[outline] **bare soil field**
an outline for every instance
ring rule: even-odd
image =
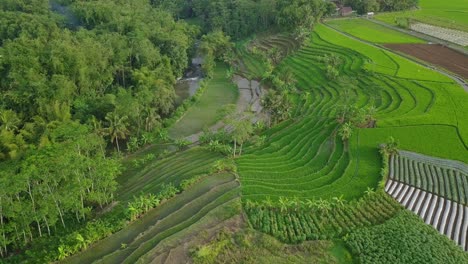
[[[468,56],[438,44],[386,44],[384,46],[393,50],[399,51],[435,65],[440,66],[452,72],[457,74],[465,79],[468,79]]]

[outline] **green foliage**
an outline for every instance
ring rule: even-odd
[[[226,172],[237,173],[237,167],[233,159],[225,158],[227,159],[224,159],[216,161],[212,168],[210,172],[213,173],[219,173]]]
[[[220,233],[217,237],[215,241],[207,245],[201,246],[192,252],[192,258],[195,264],[205,264],[214,263],[219,254],[226,250],[226,249],[231,243],[228,235],[224,233]]]
[[[291,117],[292,108],[292,104],[291,97],[286,90],[281,90],[277,91],[272,89],[267,92],[267,94],[261,99],[261,103],[264,108],[264,111],[268,113],[269,117],[269,126],[274,125]]]
[[[381,225],[356,230],[344,237],[346,244],[357,257],[361,263],[466,263],[468,260],[468,255],[460,248],[443,235],[441,235],[434,229],[426,224],[415,215],[408,211],[401,211],[393,218]]]
[[[185,191],[186,190],[192,186],[196,183],[200,181],[204,176],[205,175],[200,175],[198,176],[192,177],[192,178],[181,181],[180,186],[181,187],[179,187],[181,191]]]
[[[73,224],[76,220],[77,224],[89,217],[91,209],[96,206],[102,207],[113,201],[114,193],[117,188],[115,178],[120,174],[122,169],[119,160],[105,157],[104,152],[105,143],[100,136],[90,131],[88,127],[72,121],[58,124],[48,130],[47,144],[40,148],[30,150],[18,161],[1,164],[0,180],[2,187],[0,191],[0,207],[5,209],[0,210],[1,223],[0,228],[3,236],[9,239],[3,243],[4,248],[12,246],[22,247],[28,244],[38,237],[49,235],[59,226],[65,229],[67,218]],[[30,234],[24,239],[18,236],[18,232]]]
[[[366,226],[370,226],[382,223],[391,218],[402,208],[382,190],[377,192],[371,191],[368,195],[363,197],[358,201],[354,201],[350,203],[346,203],[342,196],[327,200],[320,199],[316,200],[300,200],[296,198],[289,199],[285,197],[280,197],[278,201],[273,201],[268,198],[267,199],[257,203],[247,200],[244,205],[246,211],[250,222],[254,228],[263,232],[271,235],[284,242],[291,243],[299,243],[305,240],[330,239],[339,238],[352,231]]]
[[[192,144],[192,142],[191,141],[184,138],[180,138],[175,141],[176,146],[180,149],[178,150],[183,150],[187,148],[188,146]]]
[[[273,27],[290,30],[305,29],[310,29],[314,22],[319,20],[322,15],[326,10],[325,2],[318,0],[309,1],[295,0],[264,0],[258,1],[250,0],[238,1],[233,5],[230,1],[224,0],[195,0],[191,1],[194,15],[203,19],[203,26],[206,32],[208,32],[220,29],[230,36],[237,38],[237,39],[248,36],[255,32],[260,32],[269,30]]]
[[[346,0],[345,3],[350,6],[355,10],[357,10],[359,14],[364,14],[368,12],[385,11],[397,11],[409,9],[417,7],[419,0]]]

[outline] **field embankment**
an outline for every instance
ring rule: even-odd
[[[226,205],[238,198],[239,189],[239,185],[234,176],[230,174],[220,174],[206,177],[190,189],[164,203],[159,207],[149,212],[140,219],[132,223],[124,229],[94,244],[85,251],[78,254],[66,260],[66,263],[91,263],[96,261],[103,263],[134,263],[143,257],[165,239],[192,226],[215,209]],[[237,213],[226,216],[233,217]]]

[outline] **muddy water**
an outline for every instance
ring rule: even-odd
[[[203,77],[203,73],[200,64],[203,58],[195,56],[197,57],[192,58],[192,62],[191,66],[187,69],[182,78],[178,80],[175,86],[176,98],[176,106],[179,106],[185,99],[189,98],[195,94],[200,87],[200,83]],[[195,45],[198,46],[198,44]]]
[[[176,105],[179,106],[183,101],[192,96],[193,96],[200,87],[200,83],[201,79],[200,77],[198,77],[194,78],[182,79],[177,82],[175,86],[176,98]]]

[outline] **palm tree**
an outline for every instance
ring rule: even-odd
[[[128,117],[126,116],[122,116],[122,117],[117,114],[113,112],[111,112],[107,114],[105,118],[108,122],[108,126],[105,131],[107,135],[109,135],[112,143],[115,141],[117,148],[118,152],[120,153],[119,139],[126,139],[126,138],[129,133],[128,129],[127,128],[127,121]]]
[[[20,125],[21,120],[20,120],[15,112],[11,110],[2,110],[4,111],[0,111],[0,129],[4,129],[8,131],[16,131],[18,128],[19,123]]]
[[[317,204],[316,201],[310,200],[311,199],[306,199],[305,205],[310,209],[311,209],[315,208]]]
[[[370,196],[374,193],[375,193],[374,189],[370,187],[368,187],[366,191],[365,190],[366,195]]]
[[[247,199],[245,203],[245,209],[248,210],[253,209],[255,207],[255,203],[249,199]]]
[[[280,197],[278,202],[279,202],[280,207],[280,211],[283,212],[287,210],[288,208],[288,199],[284,197]]]
[[[399,142],[394,139],[393,137],[389,137],[386,144],[384,145],[383,150],[385,152],[389,155],[394,155],[398,154],[398,150]]]
[[[298,208],[298,207],[300,203],[300,202],[299,198],[295,196],[293,199],[289,200],[289,202],[288,203],[290,208],[292,207],[296,212]]]
[[[264,204],[266,208],[270,208],[273,207],[273,203],[270,197],[268,195],[264,201]]]
[[[375,117],[377,113],[377,109],[376,107],[372,105],[366,109],[365,116],[366,121],[368,126],[373,124],[376,120]]]
[[[338,197],[334,197],[332,198],[335,203],[336,206],[339,207],[343,207],[344,205],[345,199],[344,201],[343,195],[342,195]]]
[[[329,211],[331,208],[330,202],[326,200],[323,200],[321,197],[318,201],[317,205],[320,210],[325,213],[329,212]]]
[[[157,113],[155,108],[147,108],[145,112],[146,116],[145,119],[145,131],[149,132],[153,130],[153,128],[157,126],[158,125],[161,118]]]
[[[345,149],[347,149],[348,141],[352,134],[352,126],[351,122],[347,122],[340,127],[338,132],[340,136],[345,143]]]

